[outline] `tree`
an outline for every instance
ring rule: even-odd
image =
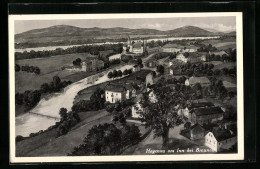
[[[118,77],[122,77],[122,71],[120,70],[118,70]]]
[[[40,70],[39,67],[35,67],[34,72],[36,74],[40,74]]]
[[[142,65],[142,59],[140,58],[137,59],[137,64],[140,65]]]
[[[127,75],[128,74],[128,70],[126,68],[123,72],[123,75]]]
[[[20,66],[17,64],[15,64],[15,71],[18,72],[20,71]]]
[[[49,90],[50,89],[48,83],[43,83],[40,88],[41,92],[43,93],[47,93]]]
[[[118,75],[118,71],[117,70],[113,70],[113,78],[116,78]]]
[[[113,74],[114,73],[110,72],[109,71],[108,76],[109,79],[113,78]]]
[[[60,122],[62,122],[66,120],[67,116],[67,109],[65,108],[60,108],[59,114],[61,118]]]
[[[54,76],[53,79],[53,84],[55,89],[58,87],[61,81],[62,80],[58,77],[60,76]]]
[[[155,96],[156,94],[157,102],[153,103],[150,102],[148,94],[144,95],[144,98],[141,103],[144,108],[146,111],[141,112],[143,117],[141,121],[145,122],[146,127],[150,127],[153,129],[154,133],[154,137],[162,137],[163,141],[163,142],[162,146],[165,147],[167,145],[168,141],[168,137],[170,128],[174,128],[174,127],[179,125],[183,122],[182,121],[181,117],[177,114],[178,109],[175,109],[175,106],[186,103],[185,102],[185,98],[184,100],[183,95],[175,91],[164,83],[155,83],[153,89]]]
[[[164,66],[160,65],[158,65],[157,68],[157,70],[155,70],[161,74],[165,73],[164,72]]]
[[[184,128],[187,130],[189,130],[191,126],[191,123],[190,122],[186,122],[184,125]]]

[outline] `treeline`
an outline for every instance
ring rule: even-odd
[[[61,81],[61,80],[58,76],[54,76],[52,81],[49,83],[43,83],[40,88],[40,91],[43,93],[60,92],[59,91],[72,83],[71,81]]]
[[[160,52],[162,53],[158,53],[154,55],[154,58],[157,60],[165,58],[169,56],[171,60],[172,59],[176,58],[177,53],[175,51],[174,53],[170,52],[169,53],[167,52]]]
[[[55,41],[45,42],[47,43],[41,42],[31,42],[15,43],[15,49],[33,48],[39,47],[54,46],[63,46],[76,45],[80,45],[96,43],[104,43],[104,39],[86,39],[82,40],[78,39],[80,40],[71,40]],[[119,39],[106,39],[107,42],[119,42],[117,43],[123,42],[128,40],[125,38],[121,38]]]
[[[95,125],[89,130],[88,135],[84,138],[83,143],[76,147],[74,149],[70,154],[67,155],[72,156],[76,156],[97,155],[117,155],[122,153],[124,149],[126,149],[128,146],[136,144],[141,141],[141,136],[139,128],[133,124],[131,125],[124,125],[123,128],[119,127],[118,127],[114,124],[110,123],[112,124],[104,123],[106,124]]]
[[[217,51],[217,48],[216,47],[211,45],[211,44],[206,45],[204,44],[199,44],[200,48],[197,49],[198,52],[207,52],[211,51],[209,52]]]
[[[113,70],[113,71],[108,73],[108,75],[107,75],[109,79],[118,77],[122,77],[122,75],[127,75],[132,74],[132,69],[126,69],[122,72],[121,70]]]
[[[236,62],[236,49],[235,49],[231,51],[230,51],[229,55],[225,54],[221,55],[223,56],[213,54],[209,55],[208,53],[206,56],[206,61],[218,61],[227,62],[225,61],[230,62]]]
[[[53,56],[58,55],[63,55],[77,53],[89,53],[95,55],[99,55],[99,52],[102,51],[109,50],[113,50],[115,54],[116,53],[122,53],[123,48],[121,47],[124,45],[120,44],[106,44],[102,45],[92,45],[74,46],[66,49],[58,48],[54,49],[56,50],[37,51],[32,50],[29,52],[26,51],[22,52],[15,52],[15,59],[23,59],[40,58]]]
[[[20,64],[15,64],[15,71],[17,72],[21,71],[25,71],[31,73],[40,74],[40,68],[36,66],[27,66],[29,65],[22,66],[18,65]]]
[[[19,105],[23,105],[27,107],[25,110],[26,111],[31,108],[35,106],[40,100],[42,92],[43,93],[51,92],[55,92],[59,91],[63,88],[72,83],[70,82],[72,81],[61,81],[59,77],[58,76],[54,76],[53,79],[53,81],[48,84],[49,83],[46,83],[42,84],[40,90],[26,90],[25,92],[21,93],[19,93],[19,92],[15,94],[15,104]]]
[[[198,76],[203,76],[207,75],[208,76],[212,76],[214,73],[212,69],[214,68],[214,65],[212,64],[203,63],[197,64],[193,64],[188,61],[186,64],[182,65],[176,65],[173,71],[173,74],[176,75],[180,75],[195,76],[200,77]]]
[[[57,133],[57,137],[61,136],[62,135],[67,134],[70,129],[80,122],[80,118],[77,112],[71,111],[69,112],[68,113],[66,108],[61,108],[59,112],[60,117],[61,117],[58,128]]]
[[[81,100],[78,102],[74,103],[72,107],[72,111],[76,112],[89,111],[96,111],[104,108],[105,106],[105,96],[104,98],[105,93],[103,89],[99,88],[97,88],[92,95],[91,94],[90,100]]]

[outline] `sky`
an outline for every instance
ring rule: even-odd
[[[78,20],[80,19],[75,19],[65,20],[67,19],[59,20],[15,20],[15,34],[21,33],[29,30],[36,29],[44,28],[57,25],[69,25],[84,28],[98,27],[105,28],[120,27],[136,29],[137,28],[145,28],[161,30],[165,31],[166,30],[170,30],[178,28],[184,26],[197,26],[209,30],[215,29],[213,30],[224,32],[228,32],[235,31],[236,25],[236,20],[235,16],[223,16],[221,17],[186,17],[164,18],[141,18],[127,19],[129,18],[123,19],[84,19]]]

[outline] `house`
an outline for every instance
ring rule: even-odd
[[[128,39],[126,44],[123,45],[123,49],[122,53],[126,54],[126,53],[130,52],[131,53],[137,53],[135,54],[141,53],[141,54],[147,51],[147,40],[144,40],[135,42],[131,41],[131,39],[129,35],[127,35]]]
[[[141,69],[140,65],[134,65],[132,70],[134,71],[132,72],[136,72],[141,70]]]
[[[112,103],[121,102],[125,100],[126,100],[126,96],[127,90],[123,85],[119,84],[107,84],[105,87],[105,97],[106,101]]]
[[[133,85],[129,83],[125,83],[124,85],[126,89],[126,99],[131,99],[132,97],[136,97],[136,90],[133,86]]]
[[[149,97],[149,101],[152,103],[156,103],[158,101],[156,96],[154,92],[152,91],[154,90],[150,90],[148,91],[149,95],[148,94]]]
[[[206,55],[203,55],[200,57],[201,61],[206,61]]]
[[[215,56],[218,55],[221,57],[225,54],[226,55],[228,55],[228,53],[222,50],[221,51],[211,52],[209,50],[209,55],[213,55],[214,53]]]
[[[87,78],[87,84],[92,84],[96,82],[94,81],[97,81],[99,77],[98,75],[93,75],[88,77]]]
[[[152,73],[150,73],[146,75],[146,88],[148,84],[153,85],[154,83],[154,81]]]
[[[190,111],[190,121],[194,124],[198,123],[202,125],[205,123],[205,124],[220,120],[224,119],[223,118],[223,114],[224,114],[223,110],[219,107],[217,106],[213,106],[215,107],[207,107],[195,108]]]
[[[190,139],[192,140],[196,140],[204,138],[204,134],[205,132],[204,128],[199,124],[198,123],[194,124],[194,125],[190,127]]]
[[[180,60],[186,63],[187,62],[187,58],[181,53],[179,53],[176,57],[176,59]]]
[[[119,60],[117,59],[121,60],[121,54],[117,54],[109,56],[109,61],[115,60]]]
[[[218,129],[214,129],[212,132],[208,132],[205,136],[205,146],[209,147],[210,148],[215,152],[219,152],[224,149],[228,149],[232,146],[237,142],[237,136],[231,133],[229,130],[221,128],[216,128]]]
[[[153,59],[146,61],[145,65],[148,67],[156,67],[157,65],[157,61],[155,60],[151,60]]]
[[[194,76],[190,77],[190,78],[185,80],[185,85],[188,86],[192,86],[196,84],[196,83],[200,83],[202,87],[203,86],[206,86],[210,84],[210,82],[208,78],[206,77],[192,77]]]
[[[96,59],[90,60],[86,60],[81,63],[82,71],[89,72],[96,71],[104,67],[104,62],[101,60],[99,60],[95,58]]]
[[[141,114],[144,110],[142,106],[138,101],[135,105],[133,105],[131,109],[133,119],[134,118],[142,118],[142,115]]]
[[[181,109],[178,110],[178,114],[183,116],[189,119],[190,121],[191,117],[191,113],[190,113],[192,109],[196,108],[209,107],[214,107],[214,104],[210,102],[194,102],[192,103],[187,105],[185,108]]]

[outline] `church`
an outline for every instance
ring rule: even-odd
[[[123,48],[123,52],[122,52],[123,54],[132,53],[142,53],[146,52],[147,48],[147,40],[139,41],[135,42],[130,40],[132,39],[130,37],[128,34],[128,39],[126,44],[124,44]]]

